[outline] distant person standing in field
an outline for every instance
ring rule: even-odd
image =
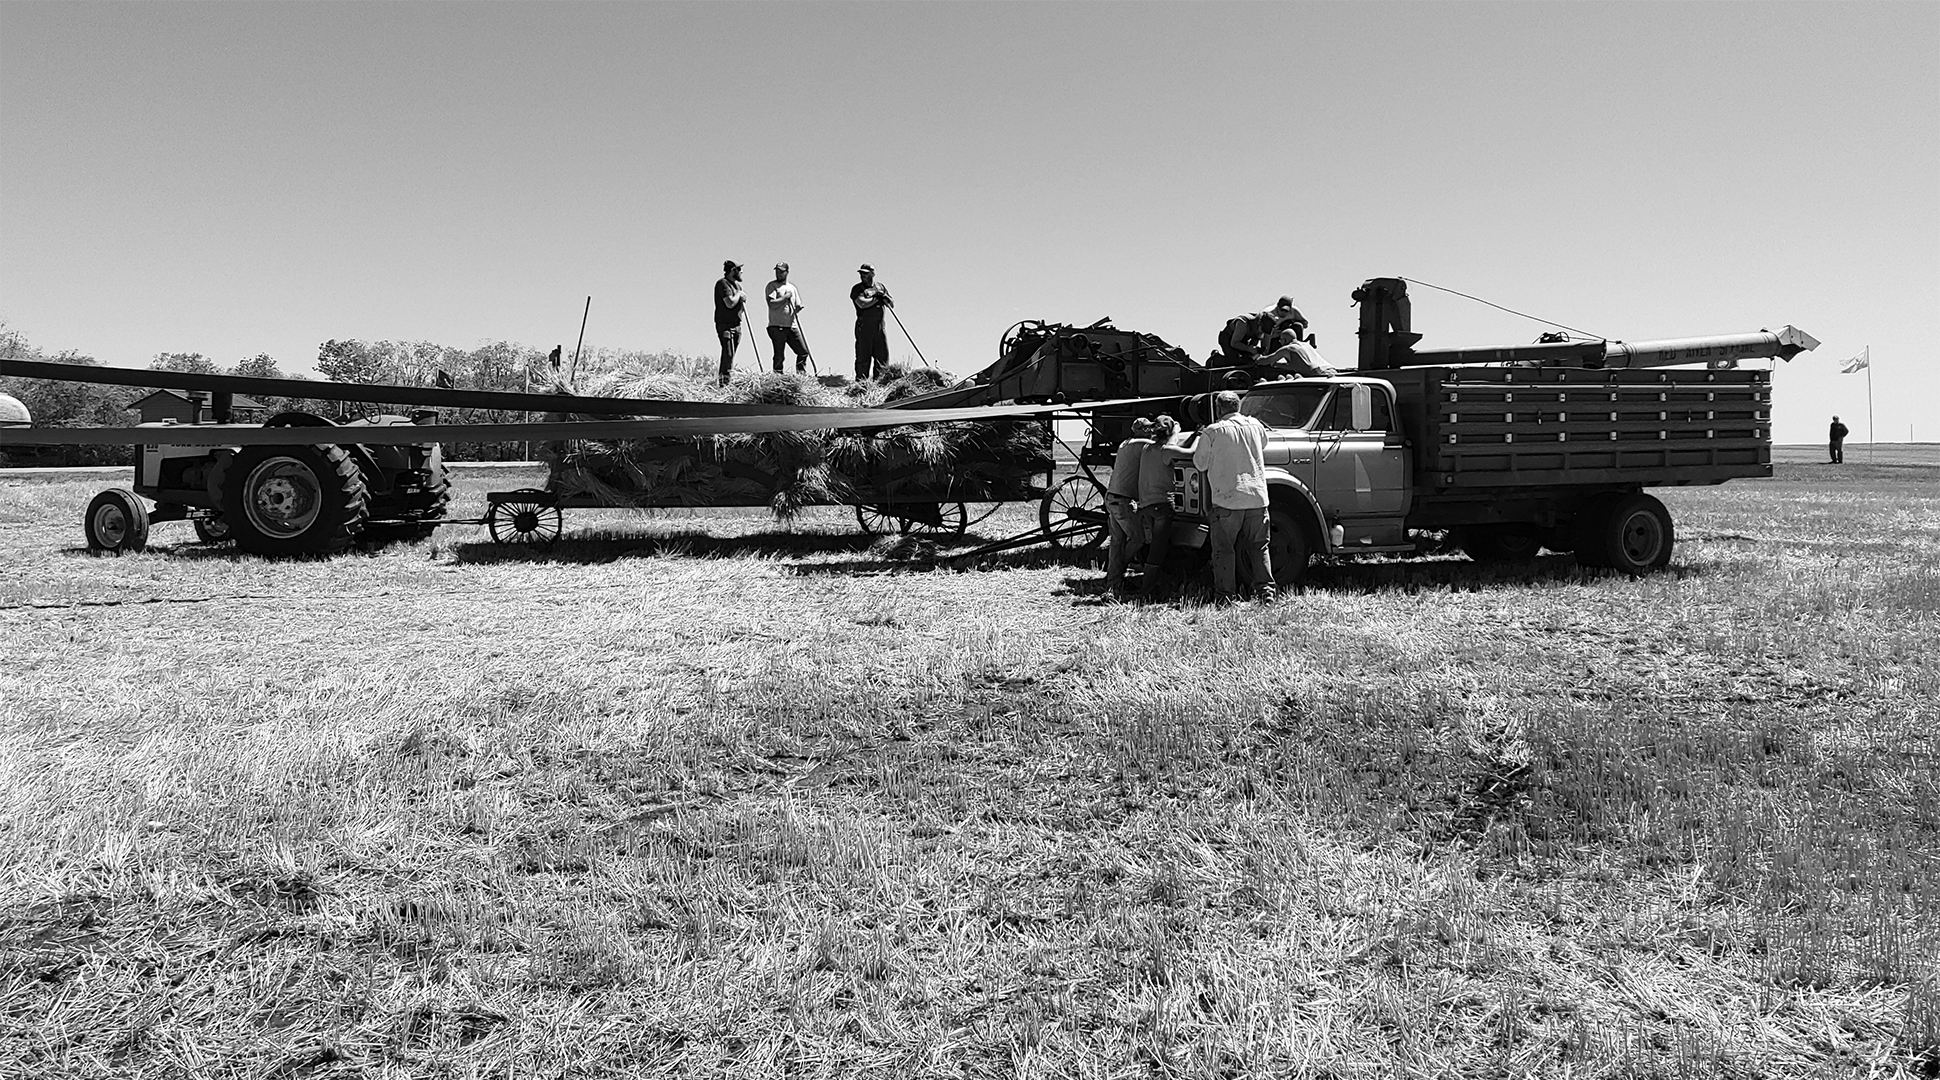
[[[1829,430],[1829,453],[1830,463],[1843,463],[1843,443],[1849,432],[1847,426],[1841,423],[1836,414],[1832,419]]]
[[[796,318],[805,305],[801,303],[797,287],[788,282],[789,266],[785,261],[774,265],[775,279],[766,286],[766,297],[769,313],[767,332],[773,348],[773,371],[780,374],[783,370],[785,347],[793,348],[796,355],[796,374],[804,374],[810,357]]]
[[[1122,441],[1117,450],[1105,496],[1108,536],[1107,567],[1105,585],[1109,591],[1123,588],[1125,572],[1132,549],[1140,543],[1141,534],[1138,507],[1142,453],[1151,444],[1152,422],[1141,416],[1132,422],[1130,437]]]
[[[1143,598],[1151,595],[1170,549],[1173,512],[1171,501],[1171,468],[1165,452],[1177,435],[1178,423],[1172,416],[1161,414],[1153,418],[1151,441],[1140,453],[1138,489],[1138,516],[1146,550],[1141,574],[1140,593]]]
[[[1213,414],[1217,419],[1200,432],[1192,456],[1195,467],[1207,472],[1212,506],[1209,515],[1211,555],[1217,601],[1228,602],[1237,598],[1236,559],[1244,559],[1248,576],[1259,599],[1271,601],[1277,595],[1269,554],[1268,494],[1264,473],[1265,429],[1257,420],[1239,413],[1239,396],[1230,390],[1213,395]]]
[[[878,377],[890,364],[884,320],[884,310],[893,306],[893,300],[885,288],[875,282],[873,266],[865,263],[859,267],[860,282],[851,289],[851,299],[856,311],[855,336],[855,380],[859,382]]]
[[[741,318],[746,302],[746,296],[741,284],[742,265],[728,259],[723,265],[723,275],[714,288],[714,322],[722,350],[719,369],[719,384],[725,387],[729,383],[741,333]]]

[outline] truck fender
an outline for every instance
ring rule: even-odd
[[[1268,468],[1266,472],[1270,501],[1288,504],[1302,521],[1311,526],[1312,551],[1316,554],[1331,553],[1328,529],[1318,501],[1306,484],[1291,474],[1275,468]]]

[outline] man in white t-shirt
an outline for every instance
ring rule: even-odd
[[[1248,577],[1259,599],[1271,601],[1276,595],[1269,550],[1268,492],[1264,472],[1265,429],[1259,421],[1239,413],[1239,397],[1233,391],[1222,391],[1214,395],[1214,414],[1218,419],[1199,433],[1193,452],[1194,467],[1206,471],[1212,504],[1208,517],[1216,599],[1225,602],[1237,599],[1236,558],[1245,560]]]
[[[803,309],[796,286],[788,282],[789,266],[785,261],[774,265],[775,279],[766,286],[766,297],[769,313],[767,332],[773,348],[773,369],[777,374],[783,371],[785,346],[794,350],[796,355],[796,374],[804,374],[809,360],[809,352],[802,336],[797,318],[798,312]]]

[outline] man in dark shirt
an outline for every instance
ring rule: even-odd
[[[742,265],[727,259],[723,265],[723,275],[714,288],[714,322],[722,350],[719,369],[719,382],[723,387],[729,383],[740,337],[742,313],[746,302],[745,293],[740,284]]]
[[[877,377],[890,364],[883,311],[894,304],[887,290],[875,282],[873,266],[865,263],[859,267],[860,282],[851,289],[851,299],[857,314],[855,328],[855,377],[858,382]]]
[[[1843,463],[1843,443],[1849,432],[1847,426],[1841,423],[1838,417],[1833,416],[1829,430],[1829,451],[1830,463]]]
[[[1255,363],[1261,354],[1271,349],[1273,336],[1279,329],[1298,326],[1297,336],[1304,336],[1306,321],[1289,296],[1282,296],[1271,310],[1238,316],[1226,322],[1218,337],[1219,351],[1211,362],[1213,366],[1247,367]]]

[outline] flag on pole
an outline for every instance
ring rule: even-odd
[[[1853,356],[1841,365],[1841,373],[1854,373],[1869,367],[1869,355],[1864,352]]]

